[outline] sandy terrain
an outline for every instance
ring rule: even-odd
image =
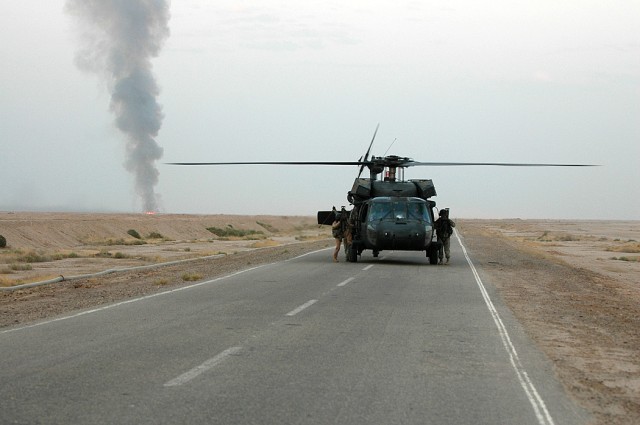
[[[592,413],[596,424],[640,424],[640,229],[640,222],[515,220],[458,220],[457,228],[482,274],[495,284],[500,295],[531,336],[554,363],[559,379],[577,401]],[[318,228],[313,217],[223,216],[172,215],[0,213],[0,234],[7,239],[8,247],[0,250],[0,286],[132,266],[207,256],[190,262],[150,269],[115,273],[106,276],[74,279],[36,288],[0,292],[0,327],[5,327],[185,284],[191,281],[223,275],[251,265],[280,260],[332,245],[328,228]],[[128,230],[136,230],[142,239],[129,236]],[[208,227],[215,227],[223,236],[213,234]],[[240,236],[229,236],[233,229]]]
[[[137,214],[14,213],[0,213],[0,234],[7,239],[7,249],[0,251],[0,287],[54,278],[58,276],[73,276],[115,268],[123,268],[220,254],[225,255],[261,248],[285,245],[296,242],[330,238],[330,232],[327,226],[318,226],[314,217],[268,216],[194,215],[159,214],[155,215]],[[207,228],[217,228],[229,234],[220,236],[211,232]],[[140,236],[139,240],[129,234],[132,229]],[[234,236],[233,231],[244,232],[246,236]]]

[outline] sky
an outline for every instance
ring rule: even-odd
[[[374,155],[392,154],[427,162],[525,162],[600,164],[589,168],[414,167],[406,170],[405,178],[434,179],[437,207],[449,207],[454,218],[640,219],[640,1],[553,0],[443,1],[317,0],[173,0],[168,9],[168,31],[145,61],[157,86],[158,128],[150,133],[160,149],[152,164],[158,181],[152,185],[156,210],[162,213],[304,215],[344,205],[358,167],[243,166],[181,167],[168,162],[283,161],[356,161],[364,154],[379,123],[372,149]],[[87,29],[97,29],[68,9],[73,0],[25,0],[3,3],[0,30],[0,211],[142,212],[145,208],[130,164],[128,136],[117,128],[112,96],[114,83],[95,65],[83,66],[79,55],[87,45]]]

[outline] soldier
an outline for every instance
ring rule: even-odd
[[[333,261],[338,263],[338,255],[342,244],[343,238],[345,242],[345,250],[346,252],[348,239],[350,239],[351,235],[350,229],[349,229],[347,213],[344,206],[342,207],[341,212],[338,213],[334,206],[333,213],[334,211],[334,221],[332,224],[332,236],[334,237],[336,245],[333,254]]]
[[[440,210],[439,214],[439,218],[435,221],[434,226],[436,231],[438,243],[440,241],[440,247],[438,255],[439,259],[439,264],[443,264],[443,253],[446,258],[446,264],[448,264],[450,259],[450,238],[453,233],[453,229],[455,226],[455,222],[449,219],[449,208]]]
[[[335,240],[335,248],[333,254],[333,261],[338,263],[338,255],[342,242],[342,235],[340,221],[337,217],[336,219],[332,224],[332,235]]]

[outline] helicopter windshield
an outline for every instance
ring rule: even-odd
[[[430,222],[430,217],[427,211],[426,204],[423,202],[417,202],[402,200],[395,201],[388,201],[374,202],[371,204],[369,216],[369,221],[390,220],[404,220],[408,219],[413,220],[420,220]]]

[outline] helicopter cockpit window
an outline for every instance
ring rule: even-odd
[[[369,216],[369,221],[377,221],[386,219],[401,220],[411,219],[412,220],[420,220],[429,222],[430,218],[425,204],[417,202],[407,202],[398,201],[394,202],[377,202],[371,204]]]
[[[397,220],[403,220],[407,219],[407,204],[403,202],[394,202],[393,205],[393,217]]]
[[[372,204],[371,204],[369,216],[369,221],[375,221],[382,220],[388,218],[392,215],[393,211],[392,204],[389,202],[377,202]]]
[[[412,202],[407,204],[407,210],[408,214],[407,215],[409,219],[421,220],[426,221],[431,221],[425,204],[416,202]]]

